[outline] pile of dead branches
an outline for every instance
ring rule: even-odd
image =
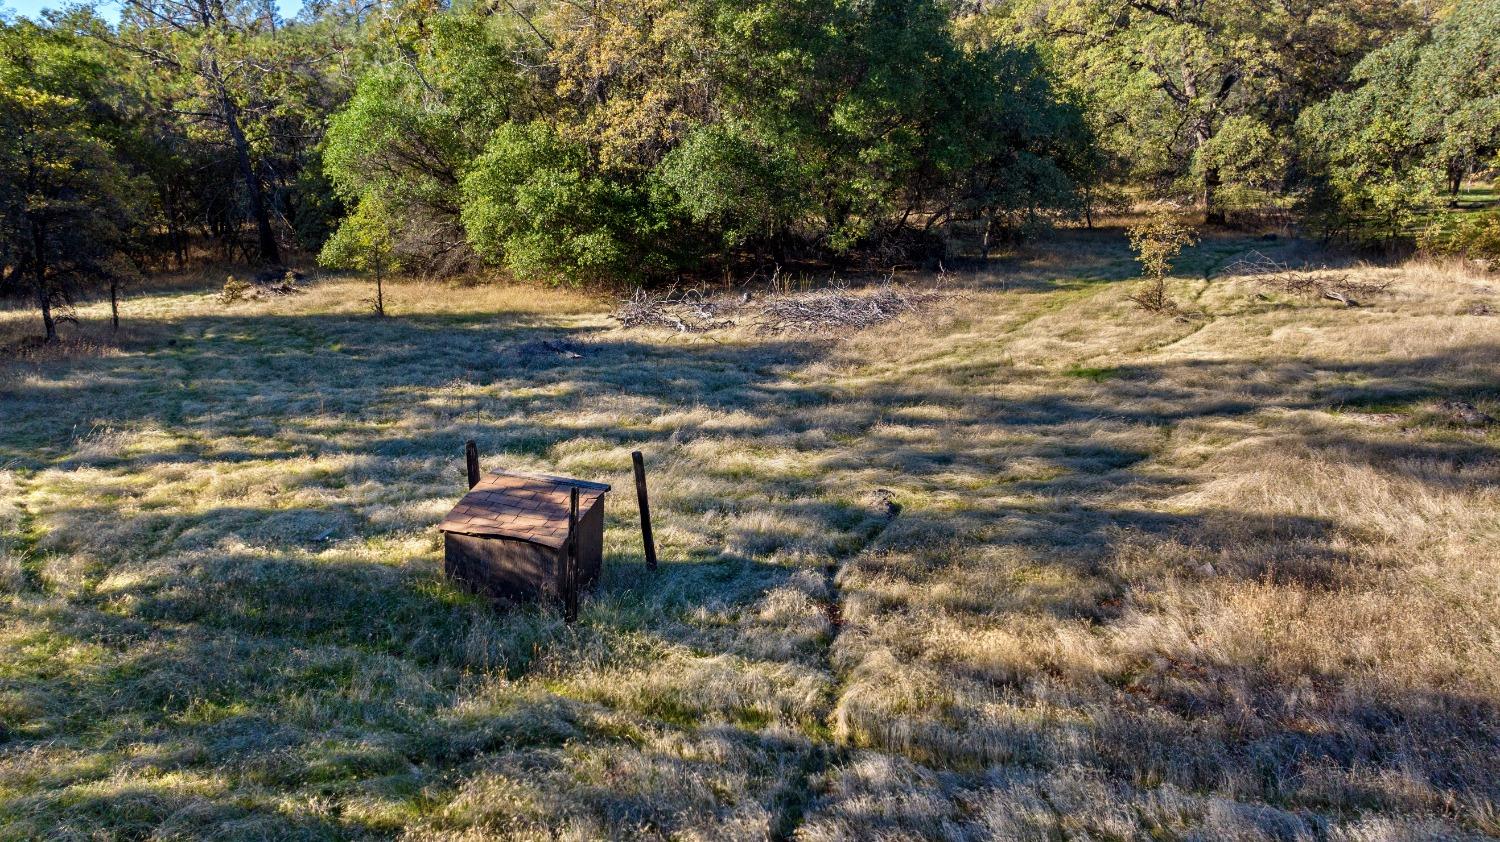
[[[640,288],[616,310],[613,317],[625,327],[660,327],[688,333],[699,333],[736,326],[736,321],[722,316],[733,308],[731,304],[707,299],[697,290],[679,291],[675,286],[661,293],[650,293]]]
[[[938,289],[916,289],[888,281],[870,289],[855,289],[841,283],[824,289],[800,292],[774,290],[760,296],[748,291],[735,295],[708,296],[699,290],[678,291],[675,287],[659,294],[639,290],[613,313],[623,327],[659,327],[686,333],[698,333],[744,326],[766,335],[797,335],[854,332],[911,314],[948,294]]]
[[[871,291],[856,291],[842,286],[806,293],[772,297],[765,300],[754,315],[753,322],[759,332],[767,334],[797,334],[857,331],[908,315],[942,296],[938,290],[910,289],[889,282]]]
[[[1225,275],[1255,279],[1262,287],[1275,292],[1306,297],[1319,297],[1339,302],[1348,307],[1359,306],[1355,296],[1366,297],[1388,292],[1390,282],[1361,281],[1353,278],[1347,273],[1334,272],[1325,266],[1314,269],[1293,267],[1287,263],[1273,259],[1258,251],[1253,251],[1224,269]]]
[[[305,276],[294,270],[275,269],[261,271],[250,281],[241,280],[232,275],[228,276],[219,297],[221,303],[228,304],[243,301],[252,301],[281,296],[299,294],[305,291],[301,284]]]

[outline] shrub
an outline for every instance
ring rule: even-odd
[[[1172,264],[1183,248],[1196,243],[1197,239],[1192,229],[1171,213],[1163,211],[1154,213],[1128,230],[1130,244],[1148,282],[1129,298],[1144,310],[1159,313],[1176,313],[1179,309],[1167,294],[1165,281],[1172,268]]]
[[[221,303],[229,304],[248,299],[251,286],[248,282],[240,280],[231,275],[225,280],[220,296]]]
[[[804,172],[795,158],[784,149],[756,141],[748,132],[729,126],[706,126],[692,133],[662,161],[657,178],[694,222],[717,231],[725,247],[736,247],[757,238],[768,238],[808,213],[809,192]]]
[[[1484,212],[1462,215],[1449,215],[1427,227],[1418,235],[1417,242],[1419,248],[1428,254],[1459,256],[1474,259],[1500,259],[1500,210],[1489,210]]]
[[[646,192],[590,170],[588,156],[582,145],[562,139],[550,125],[535,121],[526,125],[508,124],[498,129],[462,181],[462,220],[472,247],[486,261],[503,264],[519,276],[555,282],[584,282],[648,274],[666,264],[654,247],[658,236],[666,227],[663,214]]]

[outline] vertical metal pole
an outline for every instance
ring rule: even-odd
[[[466,461],[468,481],[469,488],[473,488],[479,483],[480,478],[479,460],[476,441],[470,439],[466,444]]]
[[[642,455],[641,451],[634,451],[632,456],[645,556],[648,569],[655,570],[658,565],[651,524],[646,478]]]
[[[578,527],[579,489],[575,486],[570,489],[570,508],[566,558],[565,621],[571,623],[576,621],[578,613],[578,590],[579,586],[578,569]]]

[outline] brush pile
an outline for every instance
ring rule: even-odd
[[[1377,282],[1356,280],[1345,273],[1332,272],[1327,266],[1316,269],[1294,268],[1289,264],[1274,259],[1259,251],[1253,251],[1224,269],[1224,275],[1256,279],[1263,287],[1275,292],[1306,297],[1319,297],[1338,302],[1348,307],[1359,306],[1355,296],[1369,296],[1388,292],[1390,282]]]
[[[614,312],[613,317],[625,327],[652,327],[665,328],[687,333],[699,333],[736,326],[736,321],[722,316],[736,308],[731,302],[705,299],[697,290],[679,291],[675,286],[661,293],[650,293],[640,288]]]
[[[915,290],[888,283],[871,291],[857,292],[844,287],[835,287],[808,293],[771,297],[762,302],[755,316],[755,323],[759,332],[767,334],[789,334],[822,333],[860,330],[903,317],[938,299],[943,294],[936,290]]]
[[[241,301],[251,301],[280,296],[299,294],[305,291],[300,284],[304,279],[303,273],[297,271],[278,268],[260,271],[250,282],[238,279],[232,275],[228,276],[219,297],[221,304],[230,304]]]
[[[911,288],[888,281],[869,289],[858,289],[839,284],[822,289],[800,292],[774,292],[758,297],[747,291],[737,296],[706,297],[695,289],[680,293],[674,288],[658,295],[639,290],[616,310],[614,317],[625,327],[660,327],[687,333],[700,333],[743,326],[763,335],[821,335],[855,332],[913,314],[948,295],[944,290]]]

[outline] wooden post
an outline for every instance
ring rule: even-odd
[[[579,599],[578,554],[578,527],[579,489],[575,486],[570,489],[570,503],[568,536],[567,540],[564,601],[565,622],[570,623],[577,621]]]
[[[655,570],[658,565],[651,524],[645,471],[641,451],[634,451],[632,456],[645,555],[648,569]]]
[[[468,484],[471,489],[479,483],[480,479],[480,472],[477,445],[474,440],[468,440],[465,447]]]

